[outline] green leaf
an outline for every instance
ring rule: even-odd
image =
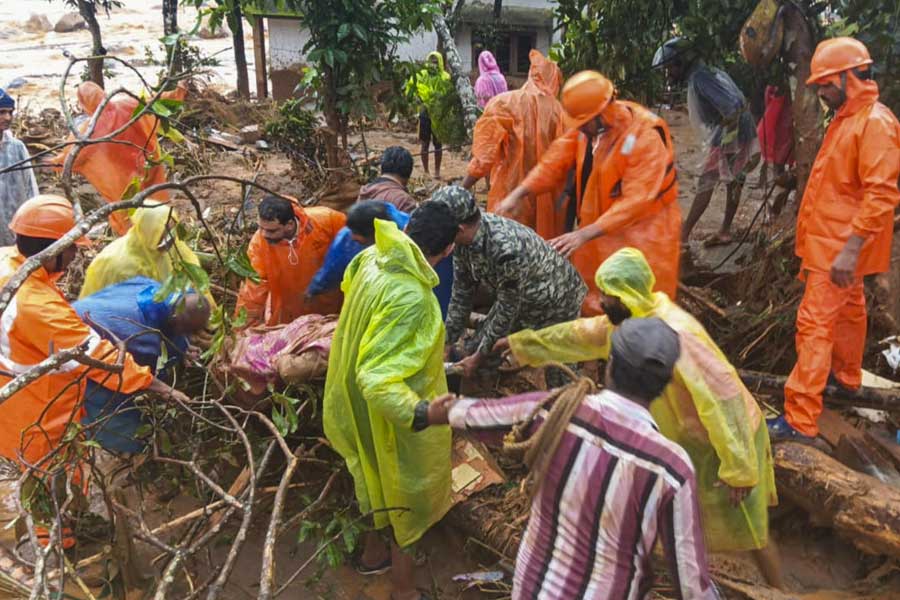
[[[209,277],[205,270],[198,265],[183,260],[182,265],[195,290],[199,293],[206,293],[209,289]]]
[[[246,246],[243,246],[235,252],[229,253],[226,257],[225,264],[226,268],[242,278],[249,279],[255,283],[259,283],[261,279],[253,267],[246,250]]]
[[[337,33],[337,37],[338,41],[342,41],[344,39],[349,35],[350,31],[350,23],[343,23],[339,28]]]
[[[122,195],[122,199],[125,200],[131,199],[133,197],[142,190],[143,179],[138,176],[134,176],[125,190]]]

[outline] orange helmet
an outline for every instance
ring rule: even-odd
[[[579,127],[604,111],[609,105],[616,95],[615,87],[608,79],[598,72],[588,70],[577,73],[568,79],[562,89],[562,105],[566,113],[566,127],[570,129]]]
[[[873,62],[865,45],[857,40],[849,37],[840,37],[823,41],[817,46],[811,61],[811,70],[810,77],[806,80],[807,85],[819,83],[825,78],[851,69],[869,65]]]
[[[13,216],[9,225],[10,230],[19,235],[49,239],[60,239],[75,226],[74,210],[70,202],[62,196],[50,194],[40,194],[28,200],[20,206]],[[85,237],[80,237],[75,243],[79,245],[90,246],[90,241]]]

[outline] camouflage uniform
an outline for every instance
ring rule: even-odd
[[[468,355],[476,351],[489,354],[497,340],[525,328],[538,329],[578,318],[587,288],[574,266],[551,247],[531,229],[515,221],[482,211],[479,229],[470,246],[457,245],[454,254],[454,284],[446,323],[447,343],[455,343],[464,333],[472,309],[474,293],[481,283],[493,292],[496,299],[487,316],[465,348]],[[461,223],[480,210],[469,192],[457,186],[448,186],[437,192],[431,200],[446,204]]]

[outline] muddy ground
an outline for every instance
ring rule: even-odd
[[[773,514],[772,533],[780,548],[791,595],[783,596],[723,590],[728,598],[802,598],[808,600],[843,600],[853,598],[900,598],[900,584],[889,579],[893,563],[866,557],[825,528],[813,526],[806,514],[783,503]],[[0,68],[0,85],[28,69],[26,86],[16,93],[36,99],[33,107],[55,102],[51,79],[61,71],[60,50],[74,44],[81,52],[87,42],[86,33],[35,35],[9,31],[27,16],[27,11],[61,13],[59,6],[39,0],[25,0],[0,6],[0,50],[18,49],[4,54]],[[427,535],[418,548],[425,562],[417,573],[417,584],[438,599],[489,597],[474,591],[464,592],[451,579],[453,575],[496,567],[496,556],[472,542],[448,520]],[[247,147],[235,152],[199,147],[186,152],[198,163],[188,170],[183,162],[180,168],[184,175],[195,168],[251,179],[255,174],[260,185],[303,199],[311,198],[316,191],[299,178],[289,159],[280,153],[260,151]],[[362,578],[349,566],[325,570],[319,580],[309,581],[314,569],[305,573],[285,592],[285,598],[323,598],[341,600],[388,600],[390,585],[387,577]],[[670,125],[676,146],[680,186],[679,203],[686,214],[695,190],[697,167],[705,154],[683,110],[661,111]],[[128,0],[125,11],[113,14],[107,44],[135,57],[161,33],[161,21],[136,19],[154,7],[146,3]],[[256,523],[238,559],[237,567],[223,597],[230,599],[256,598],[265,525]],[[213,181],[195,190],[211,222],[228,222],[242,202],[239,185]],[[714,555],[713,570],[754,591],[761,580],[751,560],[745,555]],[[277,579],[282,581],[315,551],[315,543],[296,543],[296,533],[290,532],[277,545]],[[397,143],[418,154],[418,141],[412,127],[366,131],[366,143],[372,155]],[[737,230],[747,226],[756,213],[762,198],[755,174],[751,175],[736,221]],[[724,208],[724,190],[719,189],[693,234],[697,240],[718,229]],[[184,496],[160,503],[152,526],[199,506]],[[467,160],[463,153],[445,152],[442,175],[445,182],[463,178]],[[436,185],[417,160],[410,186],[423,197]],[[223,91],[231,84],[228,52],[215,76]],[[66,283],[70,294],[77,293],[82,265],[75,266]],[[229,40],[212,40],[206,43],[210,51],[229,45]],[[664,586],[655,593],[656,598],[673,597]],[[357,132],[349,140],[359,153],[360,137]],[[486,186],[480,182],[476,191],[484,199]],[[90,186],[82,185],[78,191],[91,196]],[[224,544],[214,550],[214,556],[228,550]],[[226,122],[221,129],[235,129],[238,124]],[[184,216],[192,212],[181,199]],[[301,508],[288,503],[288,514]],[[302,470],[296,479],[304,481]]]

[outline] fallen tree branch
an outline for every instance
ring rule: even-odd
[[[900,390],[892,390],[876,388],[862,387],[854,391],[835,385],[827,385],[823,392],[823,397],[826,403],[838,406],[848,406],[872,408],[890,411],[900,411]],[[746,370],[738,370],[738,374],[751,391],[755,392],[762,391],[775,395],[783,396],[786,377],[772,374]]]
[[[866,553],[900,557],[900,490],[884,484],[872,477],[853,470],[811,446],[787,442],[774,445],[773,451],[779,494],[783,494],[805,510],[817,521],[823,521],[833,526],[836,532]]]

